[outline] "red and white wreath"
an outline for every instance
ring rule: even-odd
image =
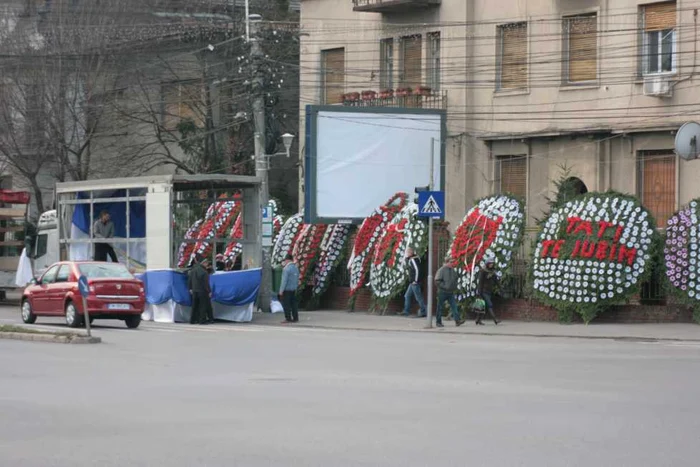
[[[479,201],[467,214],[457,229],[449,250],[449,256],[454,260],[452,264],[458,274],[458,290],[461,298],[472,297],[476,295],[478,273],[483,266],[482,262],[486,256],[494,259],[495,263],[496,276],[500,278],[510,268],[514,255],[522,242],[525,218],[523,207],[520,201],[512,197],[504,195],[488,196]]]
[[[185,241],[181,243],[178,252],[178,268],[184,268],[188,267],[191,256],[195,246],[194,242],[187,242],[187,240],[194,240],[196,237],[203,222],[203,220],[199,219],[189,228],[184,237]]]
[[[359,229],[355,238],[352,252],[347,266],[350,272],[350,295],[352,296],[361,288],[365,285],[376,244],[387,226],[392,220],[406,205],[408,197],[407,193],[397,193],[384,205],[378,208],[368,217],[364,220]]]
[[[214,203],[210,206],[207,213],[212,215],[205,219],[196,237],[197,241],[191,256],[208,256],[212,249],[212,245],[207,241],[216,238],[222,238],[231,226],[235,219],[236,211],[236,201],[223,201]]]
[[[427,226],[418,216],[418,206],[414,203],[409,203],[393,218],[380,237],[374,253],[370,270],[370,284],[374,297],[384,303],[403,290],[408,279],[408,272],[405,266],[406,251],[410,246],[419,257],[425,254],[427,247]]]
[[[328,226],[325,224],[305,224],[293,248],[293,257],[299,269],[299,287],[302,288],[311,282],[311,280],[316,262],[320,255],[321,248],[321,244]]]

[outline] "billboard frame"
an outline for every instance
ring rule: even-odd
[[[446,147],[445,142],[447,135],[447,111],[442,109],[431,109],[396,107],[363,107],[336,105],[307,105],[305,119],[306,124],[305,135],[304,168],[304,223],[311,224],[359,224],[365,219],[351,218],[338,218],[320,217],[316,214],[317,210],[316,192],[317,182],[316,169],[317,141],[315,137],[317,133],[318,117],[319,112],[355,113],[359,114],[436,115],[440,116],[440,149],[436,163],[440,163],[440,185],[435,187],[436,191],[445,191],[446,157]],[[389,192],[387,199],[394,194]],[[367,213],[368,217],[372,213]]]

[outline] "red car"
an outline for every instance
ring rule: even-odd
[[[84,325],[84,316],[83,301],[78,288],[78,278],[82,275],[88,279],[89,291],[87,302],[90,321],[94,319],[115,319],[124,320],[128,328],[138,328],[145,305],[144,287],[141,281],[135,278],[123,264],[95,262],[61,262],[53,265],[37,280],[33,281],[24,291],[21,304],[21,315],[24,322],[32,325],[38,316],[64,316],[68,326],[76,328]]]

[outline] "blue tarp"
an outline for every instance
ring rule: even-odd
[[[107,210],[110,214],[113,223],[115,228],[115,237],[126,238],[126,202],[116,202],[114,203],[101,203],[95,204],[93,210],[94,214],[94,218],[91,222],[90,215],[90,206],[86,204],[79,204],[75,206],[72,222],[82,231],[86,233],[90,233],[90,225],[98,218],[99,214],[102,210]],[[130,238],[146,238],[146,210],[144,201],[130,201]],[[126,190],[114,190],[112,191],[104,191],[93,194],[97,197],[102,198],[126,198]],[[87,199],[90,197],[85,193],[80,192],[77,199]],[[131,196],[138,196],[143,194],[131,189]]]
[[[212,301],[230,306],[240,306],[247,305],[256,301],[261,282],[261,268],[243,271],[223,272],[210,276],[210,281],[212,292]],[[187,285],[187,277],[185,273],[169,270],[157,270],[138,275],[136,276],[143,281],[146,295],[147,304],[159,305],[170,300],[182,305],[191,306],[191,299]]]

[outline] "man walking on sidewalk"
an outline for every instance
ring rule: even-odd
[[[299,283],[299,270],[291,254],[288,254],[285,260],[280,287],[279,294],[283,307],[285,315],[285,319],[284,323],[298,322],[299,318],[298,313],[298,305],[296,295]]]
[[[410,310],[412,302],[412,297],[415,297],[420,307],[417,317],[421,318],[426,316],[426,308],[421,289],[421,283],[422,279],[420,271],[421,265],[420,258],[417,256],[412,248],[407,248],[407,264],[409,279],[409,284],[405,296],[403,315],[407,317],[410,315]]]
[[[496,325],[500,323],[494,312],[492,297],[497,281],[495,266],[495,261],[493,257],[486,258],[484,269],[483,267],[479,273],[478,278],[477,294],[485,301],[485,311],[488,312]],[[482,318],[483,313],[477,313],[476,325],[483,325]]]
[[[449,304],[454,322],[457,327],[462,325],[464,321],[459,314],[454,293],[456,292],[458,279],[457,272],[451,267],[452,259],[447,257],[442,267],[437,272],[435,279],[438,291],[438,299],[436,313],[436,327],[443,327],[442,320],[442,308],[445,302]]]

